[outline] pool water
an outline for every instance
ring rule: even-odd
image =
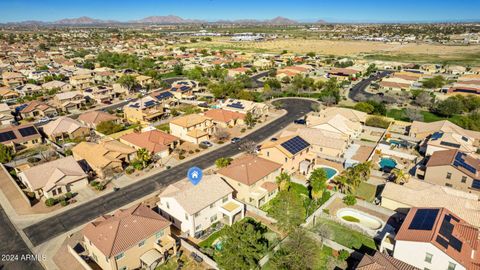
[[[337,171],[335,169],[328,167],[322,167],[322,169],[326,172],[327,176],[327,179],[331,179],[332,178],[336,175]]]
[[[397,164],[395,160],[391,158],[386,157],[382,157],[379,164],[382,169],[386,168],[390,168],[391,169],[395,168]]]
[[[222,241],[216,241],[218,242],[214,244],[214,246],[217,251],[221,251],[222,249]]]

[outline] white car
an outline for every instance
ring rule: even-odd
[[[46,123],[50,121],[51,119],[49,117],[45,117],[40,119],[36,122],[39,123]]]

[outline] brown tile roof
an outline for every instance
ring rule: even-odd
[[[136,133],[136,132],[125,135],[121,137],[121,139],[139,147],[144,148],[148,150],[153,153],[157,153],[168,149],[171,143],[179,140],[179,138],[161,131],[156,130],[146,131],[148,132]]]
[[[120,118],[105,112],[99,111],[91,111],[81,114],[78,118],[79,120],[85,122],[83,123],[92,124],[98,124],[102,122],[110,121],[114,121]]]
[[[186,128],[198,125],[206,121],[211,120],[211,118],[202,115],[196,114],[190,114],[192,115],[187,115],[180,117],[176,118],[169,123],[174,124],[182,127],[186,127]]]
[[[53,121],[43,126],[43,130],[47,136],[53,136],[58,134],[67,133],[71,134],[77,130],[82,128],[86,128],[84,125],[76,120],[63,116],[65,117],[60,117]]]
[[[419,270],[417,268],[397,259],[394,258],[386,254],[376,251],[374,255],[372,256],[365,254],[362,259],[359,263],[356,268],[358,270]]]
[[[466,222],[445,208],[411,208],[404,221],[399,231],[396,236],[396,241],[401,241],[424,242],[430,243],[462,265],[467,269],[480,269],[480,256],[476,255],[472,258],[472,254],[477,253],[478,252],[479,230]],[[417,212],[422,209],[439,210],[431,229],[427,230],[422,230],[410,228],[410,226]],[[452,236],[456,238],[461,244],[460,250],[457,250],[449,244],[446,248],[439,244],[436,237],[445,238],[440,231],[444,221],[450,223],[452,227]]]
[[[105,215],[88,224],[83,230],[84,236],[106,256],[109,258],[127,250],[136,245],[141,241],[152,236],[156,233],[170,226],[170,222],[146,206],[141,204],[126,209],[117,211],[112,215]]]
[[[439,151],[434,152],[431,156],[429,160],[426,165],[426,167],[430,167],[450,165],[465,174],[474,179],[477,179],[480,169],[480,160],[477,159],[463,153],[458,150],[452,149],[451,150]],[[456,166],[455,161],[457,155],[461,155],[461,159],[468,165],[469,165],[475,169],[475,173],[468,170],[463,166]]]
[[[25,108],[21,110],[21,113],[27,113],[31,112],[35,110],[45,111],[45,110],[53,108],[49,105],[45,103],[38,101],[34,100],[29,103],[28,104]]]
[[[240,113],[221,109],[215,109],[204,112],[205,116],[212,118],[213,120],[226,123],[232,120],[243,119],[244,119],[245,115],[245,114]]]
[[[244,155],[232,161],[232,163],[228,166],[219,170],[217,174],[222,175],[244,184],[249,186],[253,184],[277,170],[282,167],[282,165],[269,160],[258,157],[254,155]]]
[[[34,139],[41,138],[41,135],[33,124],[24,124],[26,125],[15,126],[11,126],[1,129],[0,130],[0,134],[13,132],[15,138],[9,140],[5,140],[1,141],[2,144],[17,143],[17,144],[32,140]],[[33,128],[35,131],[35,133],[30,135],[23,136],[20,132],[19,130],[25,128]],[[4,137],[0,137],[1,140]],[[9,138],[11,137],[6,137]]]

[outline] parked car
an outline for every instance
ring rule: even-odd
[[[36,122],[40,124],[41,123],[46,123],[50,121],[51,120],[49,117],[45,117],[40,119]]]
[[[198,255],[194,252],[193,251],[190,255],[195,261],[199,263],[203,262],[203,258]]]
[[[235,137],[231,139],[231,143],[234,144],[235,144],[241,141],[241,139],[237,137]]]
[[[204,141],[200,142],[201,147],[203,145],[205,147],[212,147],[213,145],[211,142],[207,141]]]
[[[260,152],[261,146],[262,145],[257,145],[255,148],[254,152],[257,154]]]
[[[293,123],[301,125],[306,125],[306,120],[302,119],[298,119],[293,121],[295,122]]]

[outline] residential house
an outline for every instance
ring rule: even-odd
[[[26,83],[26,79],[24,75],[20,73],[16,72],[4,72],[2,73],[3,83],[4,85],[12,87],[25,84]]]
[[[15,89],[22,97],[29,96],[42,93],[43,91],[42,87],[38,85],[34,84],[26,83],[28,84],[21,85],[16,87]]]
[[[196,185],[185,179],[170,185],[159,195],[160,200],[158,204],[160,214],[170,220],[174,226],[181,230],[185,234],[191,237],[200,237],[213,223],[221,222],[230,225],[239,220],[244,218],[245,212],[243,204],[233,199],[233,189],[217,175],[204,175],[201,181]]]
[[[88,127],[92,129],[96,129],[98,124],[105,122],[111,121],[117,124],[119,124],[123,121],[118,117],[113,115],[102,111],[88,111],[90,112],[81,113],[83,114],[79,115],[78,120],[79,121]]]
[[[208,140],[215,130],[215,127],[211,118],[202,115],[196,114],[190,114],[173,119],[169,124],[171,134],[179,138],[184,141],[190,142],[196,144],[198,144],[203,141]]]
[[[84,237],[83,242],[89,257],[103,270],[113,270],[142,269],[153,270],[165,262],[166,257],[175,255],[177,251],[176,241],[171,235],[170,227],[171,223],[148,207],[142,204],[137,204],[125,209],[118,210],[111,215],[103,215],[95,220],[86,225],[82,232]]]
[[[219,127],[226,128],[233,127],[239,125],[243,125],[244,123],[245,114],[239,113],[234,111],[230,111],[221,109],[213,109],[208,111],[207,111],[203,114],[207,117],[211,118],[216,126]]]
[[[115,91],[114,88],[102,86],[94,86],[96,87],[91,87],[87,88],[82,91],[83,94],[87,100],[92,100],[99,104],[112,102],[113,100],[121,95],[121,92]]]
[[[424,179],[426,182],[449,187],[468,192],[480,192],[480,159],[475,158],[459,151],[454,149],[450,150],[438,151],[432,154],[425,166],[425,172]]]
[[[474,138],[472,139],[476,140],[480,140],[480,132],[473,131],[462,128],[458,126],[447,120],[441,120],[434,122],[428,123],[416,121],[413,122],[410,128],[409,132],[409,136],[421,139],[425,139],[436,132],[450,133],[454,133],[458,134],[462,136]]]
[[[94,79],[92,75],[90,74],[78,74],[80,75],[75,75],[71,77],[70,78],[70,84],[76,89],[82,90],[87,88],[93,84],[94,83]]]
[[[228,69],[228,77],[235,78],[237,76],[241,75],[245,75],[251,70],[248,68],[243,67],[240,67],[236,68]]]
[[[237,112],[243,114],[251,113],[254,117],[259,117],[266,116],[268,113],[269,108],[267,104],[261,103],[251,101],[235,99],[228,99],[218,105],[225,110]]]
[[[291,136],[298,135],[304,139],[310,144],[312,148],[312,152],[318,155],[328,156],[333,157],[342,157],[342,156],[349,145],[348,137],[341,134],[325,130],[318,129],[306,127],[302,127],[295,130],[285,130],[281,135],[281,137]]]
[[[12,111],[9,106],[5,103],[0,103],[0,126],[10,125],[14,120],[15,120],[13,114],[12,116]]]
[[[312,146],[301,137],[296,135],[278,138],[276,141],[270,141],[262,145],[259,151],[259,156],[277,163],[282,164],[281,170],[290,174],[294,173],[298,171],[303,174],[307,174],[315,162],[315,154],[311,152]]]
[[[153,83],[153,78],[148,76],[142,75],[138,75],[137,77],[136,75],[136,80],[142,87],[146,87],[148,85]]]
[[[18,177],[23,184],[27,187],[28,191],[33,192],[36,198],[46,197],[46,199],[61,196],[68,192],[76,192],[88,185],[87,175],[73,157],[69,156],[35,166],[22,171],[18,175]]]
[[[329,115],[325,115],[321,114],[320,116],[308,116],[306,121],[309,128],[317,129],[337,134],[342,137],[345,137],[349,139],[353,139],[359,136],[363,128],[361,122],[354,122],[350,120],[341,114]]]
[[[478,142],[475,138],[468,136],[464,136],[460,134],[454,132],[450,132],[446,133],[440,131],[432,134],[431,136],[424,140],[420,146],[420,152],[425,153],[426,156],[429,156],[438,151],[449,150],[451,149],[456,150],[469,154],[476,154],[477,150]]]
[[[95,172],[97,176],[103,179],[115,173],[122,172],[125,167],[136,157],[136,151],[135,149],[116,140],[103,140],[98,143],[86,142],[82,142],[72,148],[72,153],[75,159],[88,167]]]
[[[396,184],[392,182],[387,182],[381,194],[381,206],[406,215],[411,208],[416,207],[420,208],[425,207],[432,207],[447,208],[458,216],[474,226],[480,228],[480,203],[478,194],[470,193],[447,187],[433,184],[413,178],[402,185]]]
[[[357,122],[363,124],[364,124],[368,116],[368,114],[367,113],[352,109],[339,107],[328,107],[323,109],[322,109],[320,113],[324,118],[329,118],[338,114],[342,115],[344,117],[353,122]]]
[[[52,118],[57,116],[58,114],[56,109],[46,103],[35,100],[24,105],[19,107],[19,113],[23,119],[37,119],[39,118],[48,117]]]
[[[3,100],[13,100],[21,96],[20,95],[18,92],[17,92],[7,87],[0,87],[0,96],[4,97],[3,98]]]
[[[161,119],[165,114],[164,105],[152,97],[150,96],[145,96],[140,99],[135,101],[128,104],[123,108],[124,112],[124,116],[128,121],[136,123],[136,122],[147,123]]]
[[[422,270],[418,268],[413,266],[412,266],[385,253],[379,251],[375,251],[374,255],[364,254],[361,260],[355,268],[357,270]]]
[[[20,150],[37,146],[42,143],[42,137],[35,126],[32,124],[25,124],[27,125],[14,126],[10,126],[0,129],[0,143],[7,146],[12,148],[14,152]]]
[[[157,130],[150,130],[152,131],[140,132],[136,132],[124,135],[120,138],[120,142],[130,146],[138,150],[143,148],[147,150],[152,154],[160,158],[164,158],[168,157],[171,152],[180,144],[180,139],[167,133]]]
[[[47,82],[41,85],[44,90],[52,90],[57,89],[61,92],[67,92],[72,90],[72,86],[69,84],[65,82],[55,80],[53,81]]]
[[[171,92],[177,100],[195,100],[196,98],[196,93],[200,91],[200,88],[198,87],[198,83],[192,80],[180,80],[182,81],[177,81],[173,83],[172,82],[172,86],[169,90],[170,94]]]
[[[82,107],[85,107],[86,103],[85,96],[78,91],[71,91],[69,92],[65,92],[56,94],[53,99],[53,104],[60,110],[70,113],[79,112]]]
[[[252,155],[244,155],[233,160],[229,166],[218,170],[217,174],[234,189],[234,197],[243,202],[254,206],[258,208],[260,207],[272,199],[277,194],[278,188],[276,181],[276,177],[280,175],[282,164],[276,163],[272,161]]]
[[[54,142],[58,142],[67,140],[71,140],[82,139],[88,136],[91,130],[86,126],[78,121],[68,117],[60,117],[48,123],[43,126],[43,131],[48,138],[49,139]]]
[[[479,230],[445,208],[412,208],[409,212],[395,237],[393,257],[421,269],[440,269],[455,270],[480,269],[479,242]]]

